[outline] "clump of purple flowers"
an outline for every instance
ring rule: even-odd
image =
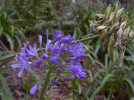
[[[46,30],[47,41],[45,49],[42,46],[42,37],[43,36],[39,35],[39,42],[40,48],[37,48],[35,44],[32,45],[34,46],[29,45],[29,48],[27,48],[25,42],[24,44],[24,48],[23,46],[19,55],[16,55],[16,61],[20,62],[18,63],[20,64],[12,64],[11,67],[16,68],[20,68],[18,75],[20,78],[25,70],[31,72],[32,75],[37,77],[37,75],[43,75],[50,70],[52,71],[51,77],[52,75],[54,78],[59,77],[61,73],[66,73],[67,77],[63,78],[62,77],[63,81],[69,81],[73,78],[71,78],[71,74],[75,76],[81,80],[84,80],[86,77],[86,69],[83,69],[81,63],[80,65],[81,58],[85,55],[85,51],[83,48],[83,47],[82,43],[78,43],[76,42],[73,44],[69,44],[75,39],[69,35],[68,35],[63,38],[61,32],[62,31],[56,30],[54,33],[54,38],[53,40],[49,40],[48,37],[48,30]],[[31,88],[30,93],[31,95],[35,93],[37,90],[40,82],[38,82]],[[51,83],[56,84],[57,82],[57,80],[53,80],[53,82]],[[38,72],[41,71],[40,73]],[[43,51],[44,50],[46,51]]]

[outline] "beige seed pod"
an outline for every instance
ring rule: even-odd
[[[111,22],[114,18],[115,14],[115,12],[112,12],[109,17],[107,22]]]
[[[125,20],[126,22],[127,16],[127,15],[123,15],[123,17],[121,17],[120,22],[120,26]]]
[[[128,36],[130,31],[130,26],[124,30],[122,38],[123,38],[124,41]]]
[[[105,19],[102,19],[95,22],[95,23],[100,25],[103,24],[104,20]]]
[[[100,18],[104,18],[106,16],[103,14],[96,14],[94,15]]]
[[[118,10],[116,14],[116,18],[118,18],[122,13],[124,9],[125,8],[122,8]]]
[[[120,27],[123,29],[126,27],[126,21],[125,21],[121,23]]]
[[[108,26],[101,25],[103,26],[99,26],[96,28],[98,31],[106,28]]]
[[[107,28],[106,28],[102,30],[101,31],[99,34],[101,39],[102,39],[106,36],[107,30]]]
[[[109,5],[106,10],[105,15],[105,17],[107,20],[111,12],[111,5]]]
[[[129,34],[130,39],[131,38],[134,37],[134,30],[131,30]]]
[[[118,28],[119,24],[119,22],[115,23],[110,29],[110,33],[111,32]]]
[[[96,23],[96,22],[92,24],[94,27],[97,27],[101,25],[100,23]]]
[[[115,43],[115,39],[113,35],[112,35],[109,40],[108,46],[111,48],[113,47]]]

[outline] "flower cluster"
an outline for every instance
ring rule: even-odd
[[[83,69],[81,63],[80,65],[81,58],[85,55],[85,51],[83,48],[83,47],[82,43],[79,43],[75,42],[74,44],[70,44],[70,42],[72,42],[74,38],[69,35],[68,35],[63,38],[61,32],[62,31],[56,30],[54,33],[54,38],[53,40],[49,40],[48,37],[48,30],[46,30],[47,41],[45,49],[42,46],[42,37],[43,36],[39,35],[39,42],[40,48],[37,48],[35,44],[34,43],[33,48],[30,44],[28,49],[28,46],[27,48],[25,43],[24,42],[24,46],[19,54],[20,55],[16,55],[16,61],[20,62],[18,63],[20,64],[12,64],[11,67],[16,68],[20,67],[20,70],[18,74],[18,77],[21,77],[22,73],[23,75],[24,70],[32,73],[32,75],[36,74],[36,75],[40,74],[38,72],[40,71],[45,74],[46,69],[48,71],[50,71],[51,70],[53,75],[57,77],[60,77],[60,74],[66,72],[68,76],[69,77],[63,78],[63,81],[69,81],[72,79],[70,75],[72,74],[81,80],[84,80],[86,77],[86,69]],[[36,83],[36,85],[32,87],[31,91],[30,89],[30,94],[34,94],[37,90],[39,83]],[[57,82],[57,80],[53,80],[53,82],[51,83],[56,84]],[[46,51],[43,51],[44,50]]]

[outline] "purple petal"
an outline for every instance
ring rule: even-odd
[[[37,83],[36,85],[31,88],[30,93],[32,95],[37,91],[38,87],[39,84]]]
[[[24,70],[24,68],[19,70],[21,71],[18,73],[18,77],[20,78]]]
[[[11,67],[15,68],[22,67],[24,65],[22,64],[12,64]]]
[[[46,46],[46,53],[48,53],[48,49],[50,44],[52,41],[48,39]]]
[[[65,51],[64,47],[63,47],[60,52],[59,56],[61,56],[64,52]]]
[[[42,42],[42,37],[43,36],[39,35],[39,43],[41,46]]]
[[[73,36],[72,38],[71,35],[69,35],[65,37],[59,42],[59,44],[62,43],[69,43],[74,40]]]

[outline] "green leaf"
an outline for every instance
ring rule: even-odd
[[[16,36],[14,37],[17,39],[19,46],[20,49],[21,47],[21,43],[20,39]]]
[[[2,86],[5,92],[7,99],[5,100],[13,100],[13,98],[9,88],[2,74],[0,72],[0,79],[2,83]]]
[[[0,56],[3,55],[7,55],[10,51],[0,51]]]
[[[89,69],[88,71],[89,76],[91,79],[92,82],[93,80],[93,76],[91,71]]]
[[[106,53],[105,58],[105,71],[108,72],[108,55]]]
[[[13,50],[13,41],[9,35],[8,34],[4,34],[6,37],[10,45],[10,48],[12,52]]]
[[[133,92],[134,95],[134,85],[132,81],[130,79],[126,78],[123,80],[126,80],[129,84]]]
[[[82,90],[81,89],[81,84],[77,83],[79,84],[77,85],[78,87],[79,93],[80,95]]]
[[[1,25],[0,30],[0,37],[3,31],[3,27]]]
[[[19,53],[14,53],[16,54],[11,54],[5,55],[0,57],[0,61],[3,60],[10,58],[11,58],[17,55]]]
[[[6,95],[2,87],[0,85],[0,96],[1,100],[8,100]]]
[[[97,94],[98,94],[103,87],[107,81],[109,81],[110,78],[114,76],[111,74],[107,74],[102,81],[99,87],[94,91],[92,96],[91,96],[90,100],[94,100],[94,99],[96,95]]]

